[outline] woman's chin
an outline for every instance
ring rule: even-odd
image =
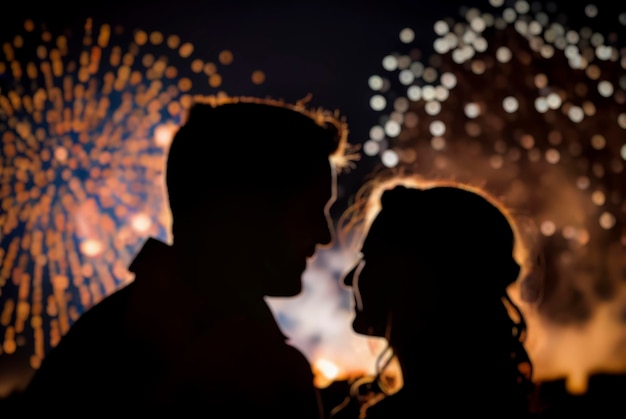
[[[377,337],[384,337],[385,333],[385,327],[376,327],[376,325],[364,318],[357,313],[352,324],[352,327],[355,333],[362,335]]]

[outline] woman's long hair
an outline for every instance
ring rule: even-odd
[[[374,220],[382,208],[381,199],[385,192],[399,186],[415,189],[429,189],[439,187],[451,187],[465,190],[480,196],[493,205],[508,221],[514,236],[514,245],[513,250],[514,258],[520,268],[519,277],[523,277],[536,267],[536,249],[520,229],[520,225],[513,211],[505,207],[501,202],[479,186],[469,185],[446,179],[425,179],[409,173],[391,170],[377,175],[367,182],[357,193],[353,202],[339,219],[338,237],[344,248],[353,251],[360,247]],[[512,362],[517,374],[517,382],[520,386],[520,391],[525,391],[529,397],[532,390],[532,365],[523,346],[527,333],[527,327],[520,309],[511,299],[503,286],[500,297],[511,315],[511,352],[514,356]],[[355,396],[362,392],[364,387],[381,392],[384,396],[391,393],[382,378],[394,355],[392,348],[386,348],[379,356],[376,375],[354,383],[353,392]],[[398,389],[392,389],[394,393]]]

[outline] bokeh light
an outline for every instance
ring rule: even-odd
[[[626,309],[626,186],[624,168],[626,161],[626,48],[623,37],[626,20],[615,17],[612,25],[592,29],[598,6],[581,4],[588,19],[584,26],[569,26],[567,19],[551,4],[491,0],[489,12],[463,7],[458,18],[441,19],[434,24],[433,55],[425,56],[411,41],[383,59],[381,71],[369,78],[390,86],[387,92],[376,92],[370,107],[380,113],[376,126],[386,127],[390,120],[401,120],[401,132],[384,130],[380,148],[368,147],[368,153],[378,157],[383,167],[395,167],[431,179],[451,179],[480,186],[504,201],[526,227],[526,234],[534,249],[515,295],[529,321],[528,350],[535,363],[535,379],[544,380],[568,377],[571,391],[584,391],[587,376],[595,372],[626,371],[626,325],[623,314]],[[384,102],[381,96],[387,99],[402,97],[409,100],[409,107],[391,112],[388,107],[374,106]],[[417,70],[412,81],[404,80],[398,64],[403,56],[415,57],[406,67]]]
[[[138,30],[131,32],[103,23],[96,26],[90,18],[81,30],[54,34],[30,20],[25,21],[23,31],[2,44],[0,55],[0,305],[0,356],[8,356],[19,350],[30,353],[30,366],[37,368],[44,356],[84,311],[132,279],[126,268],[148,235],[169,241],[170,217],[164,191],[164,157],[174,134],[192,101],[191,92],[218,96],[228,67],[236,64],[233,52],[224,49],[217,57],[205,57],[194,51],[194,46],[177,35]],[[251,76],[253,84],[263,84],[266,75],[258,69]]]

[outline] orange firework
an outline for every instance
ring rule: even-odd
[[[219,89],[228,69],[236,60],[231,51],[223,51],[211,61],[194,51],[194,45],[177,36],[138,30],[131,33],[107,24],[96,25],[89,19],[82,30],[55,35],[27,19],[23,32],[1,45],[0,60],[0,317],[0,354],[7,356],[19,351],[29,351],[31,367],[37,368],[46,352],[55,345],[81,313],[131,279],[126,267],[144,238],[151,235],[168,240],[169,212],[163,189],[164,156],[175,131],[192,102],[191,89],[196,94],[224,95]],[[255,84],[263,83],[255,72]]]

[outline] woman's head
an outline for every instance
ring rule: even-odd
[[[354,327],[357,332],[385,337],[391,316],[395,323],[416,315],[430,313],[445,305],[445,301],[492,300],[504,295],[506,287],[517,279],[520,269],[513,256],[515,237],[514,227],[507,213],[497,202],[478,190],[456,184],[434,183],[422,188],[399,186],[385,190],[380,197],[380,211],[374,216],[361,249],[362,258],[356,269],[346,276],[344,283],[354,288],[357,312]]]

